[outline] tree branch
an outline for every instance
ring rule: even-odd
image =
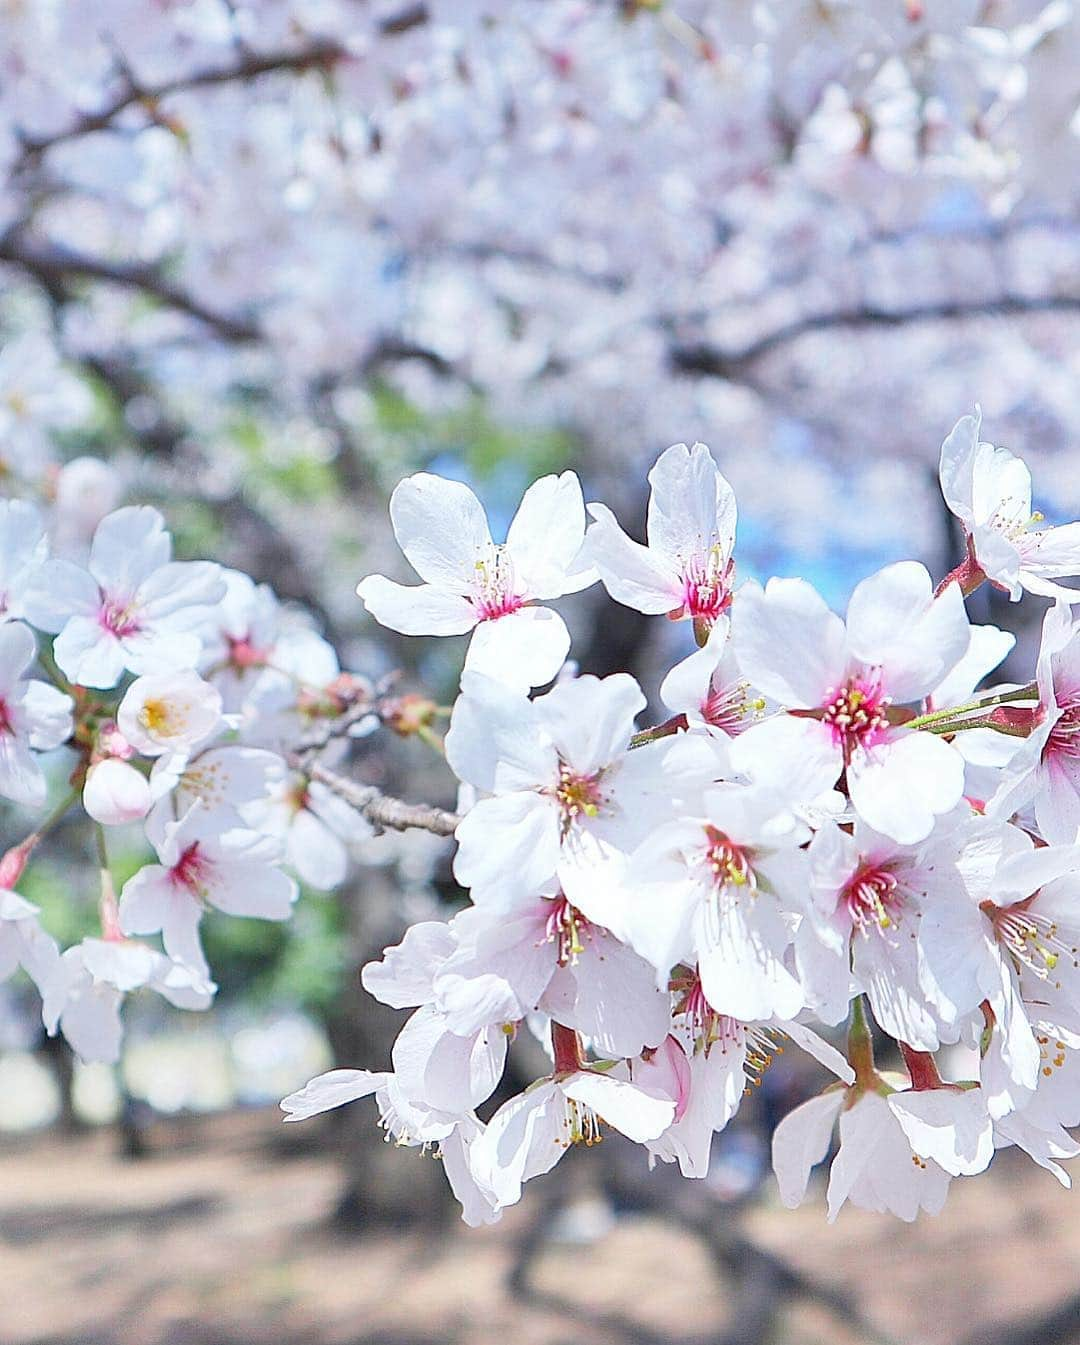
[[[60,247],[35,245],[10,233],[0,240],[0,259],[22,268],[51,290],[73,279],[97,280],[149,294],[164,304],[201,322],[224,339],[234,342],[250,342],[261,338],[260,329],[252,320],[219,312],[206,306],[164,278],[157,268],[143,264],[114,262]]]
[[[373,827],[377,835],[387,829],[399,831],[421,829],[443,837],[452,836],[461,819],[458,815],[431,805],[409,803],[384,794],[375,786],[362,784],[337,774],[321,763],[316,762],[306,767],[309,778],[322,784],[363,816]]]
[[[783,325],[739,350],[729,352],[704,343],[674,346],[669,357],[672,368],[680,372],[708,375],[729,379],[741,378],[745,368],[764,356],[804,335],[832,329],[875,327],[898,327],[919,322],[961,320],[983,316],[1016,316],[1046,312],[1080,312],[1080,295],[1059,294],[1048,296],[1007,295],[991,300],[966,301],[962,300],[916,305],[906,309],[887,309],[869,305],[823,313],[810,314]]]

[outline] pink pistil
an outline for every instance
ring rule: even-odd
[[[721,563],[718,550],[714,549],[704,555],[691,558],[683,572],[683,600],[681,606],[668,615],[673,619],[689,618],[706,627],[711,627],[732,603],[733,560]]]
[[[187,846],[171,869],[170,877],[175,885],[186,888],[190,891],[197,892],[205,883],[209,868],[208,860],[201,854],[198,842],[193,842]]]
[[[1043,750],[1043,760],[1056,757],[1074,759],[1080,758],[1080,700],[1075,700],[1063,707],[1062,714],[1051,729]]]
[[[132,606],[102,595],[102,599],[98,614],[98,623],[102,629],[119,638],[124,638],[138,633],[141,626],[134,613]]]
[[[867,865],[860,869],[848,880],[841,892],[839,903],[846,910],[854,928],[867,935],[871,927],[884,930],[897,925],[904,904],[904,896],[896,876],[887,869],[873,865]]]
[[[579,956],[585,952],[587,939],[592,938],[592,928],[589,921],[568,901],[563,894],[550,901],[551,910],[546,919],[544,943],[555,943],[557,950],[557,959],[559,966],[576,964]]]
[[[504,547],[492,546],[487,554],[476,562],[472,594],[467,596],[477,615],[478,620],[493,620],[511,614],[526,605],[527,597],[519,593],[512,560]]]
[[[884,740],[890,727],[886,712],[890,699],[882,690],[879,680],[875,676],[850,676],[845,684],[828,692],[821,714],[822,721],[830,728],[834,742],[842,748],[845,766],[849,765],[856,749],[869,749]]]

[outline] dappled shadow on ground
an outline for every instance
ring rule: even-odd
[[[864,1345],[885,1340],[911,1345],[1076,1345],[1080,1340],[1080,1226],[1073,1197],[1007,1155],[979,1182],[957,1182],[945,1215],[912,1227],[853,1211],[827,1226],[820,1204],[791,1213],[766,1202],[741,1214],[714,1202],[702,1186],[685,1198],[669,1198],[666,1174],[658,1174],[658,1209],[641,1209],[618,1220],[608,1233],[582,1245],[545,1238],[542,1211],[559,1203],[558,1188],[540,1183],[498,1229],[472,1232],[460,1226],[345,1236],[330,1225],[342,1184],[337,1161],[317,1142],[330,1132],[315,1125],[286,1145],[275,1113],[250,1113],[187,1123],[183,1134],[159,1127],[146,1160],[124,1163],[109,1134],[6,1140],[0,1148],[0,1345],[578,1345],[765,1345]],[[565,1189],[578,1203],[589,1201],[590,1164],[580,1164]],[[390,1155],[402,1164],[431,1162],[410,1151]]]

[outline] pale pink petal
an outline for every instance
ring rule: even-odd
[[[783,1205],[794,1209],[804,1201],[812,1168],[825,1159],[830,1145],[833,1129],[846,1095],[843,1089],[836,1089],[813,1098],[792,1110],[777,1125],[772,1137],[772,1161]]]
[[[571,638],[563,619],[555,612],[543,607],[527,606],[501,617],[480,622],[473,633],[464,665],[465,671],[477,673],[507,685],[526,689],[545,685],[554,679],[563,665],[570,650]]]
[[[959,585],[951,584],[935,599],[931,577],[925,567],[917,562],[907,561],[890,565],[858,584],[851,596],[847,616],[848,645],[853,655],[869,666],[882,668],[885,689],[897,704],[913,702],[928,694],[967,652],[970,642],[970,630]]]
[[[457,635],[466,633],[476,625],[478,615],[464,596],[426,584],[407,586],[396,583],[380,575],[371,575],[360,582],[357,591],[369,613],[383,626],[407,635]]]
[[[809,708],[823,705],[827,694],[843,683],[847,664],[844,625],[807,581],[799,579],[771,579],[765,589],[750,581],[736,593],[732,616],[734,648],[739,664],[750,683],[788,708]]]
[[[718,547],[724,562],[730,557],[734,543],[737,515],[735,496],[731,486],[719,471],[707,447],[696,442],[691,449],[684,444],[673,445],[661,454],[648,475],[651,491],[648,509],[647,532],[650,546],[663,554],[684,561],[703,556],[714,546]]]
[[[633,1141],[639,1143],[656,1138],[673,1122],[676,1102],[658,1090],[638,1086],[597,1072],[582,1071],[573,1075],[563,1086],[565,1095],[591,1109],[602,1120]]]
[[[384,1073],[375,1073],[365,1070],[336,1069],[313,1078],[301,1089],[285,1097],[279,1105],[286,1112],[285,1121],[293,1122],[307,1119],[312,1116],[370,1095],[386,1084],[391,1075]]]
[[[426,473],[418,473],[400,482],[390,497],[390,515],[397,541],[413,568],[427,583],[462,593],[474,577],[476,561],[492,543],[483,508],[473,492],[465,484]]]
[[[585,555],[596,570],[609,594],[615,601],[647,614],[665,614],[680,609],[684,598],[681,573],[672,559],[632,540],[620,527],[613,513],[606,506],[593,503],[587,508],[594,521],[586,534]]]
[[[586,515],[580,484],[575,472],[567,471],[558,476],[550,475],[538,479],[526,491],[508,531],[506,544],[520,588],[531,599],[553,599],[586,586],[596,576],[583,572],[570,581],[568,576],[581,550],[585,535]]]
[[[962,798],[964,783],[964,762],[960,754],[941,739],[926,731],[899,732],[880,746],[855,753],[847,773],[850,797],[860,816],[876,831],[902,844],[915,844],[925,839],[933,829],[936,816],[950,811]]]

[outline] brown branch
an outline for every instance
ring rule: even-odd
[[[85,279],[97,280],[142,292],[204,324],[224,339],[234,342],[248,342],[258,340],[262,332],[252,320],[219,312],[206,306],[164,278],[157,268],[143,264],[115,262],[52,245],[44,246],[34,244],[9,233],[0,242],[0,260],[20,267],[36,278],[50,291],[70,280]]]
[[[744,369],[764,356],[804,335],[833,329],[877,327],[899,327],[920,322],[961,320],[983,316],[1006,317],[1049,312],[1080,312],[1080,295],[1059,294],[1048,296],[1007,295],[994,300],[956,301],[916,305],[906,309],[888,309],[869,305],[823,313],[809,314],[776,329],[739,350],[728,352],[706,344],[690,344],[673,347],[669,357],[671,367],[680,372],[740,379]]]
[[[117,116],[130,107],[141,104],[153,115],[157,103],[171,95],[193,89],[253,81],[265,75],[280,72],[300,72],[313,69],[327,70],[350,55],[345,47],[331,40],[317,39],[297,50],[282,50],[261,54],[245,49],[240,59],[231,64],[200,69],[151,85],[140,85],[126,66],[121,66],[123,88],[111,100],[94,111],[82,114],[67,127],[44,137],[22,136],[21,166],[38,158],[54,146],[110,127]],[[390,37],[400,35],[426,22],[429,16],[425,4],[421,1],[404,7],[401,12],[381,21],[378,26],[381,34]]]
[[[360,783],[339,775],[321,763],[316,762],[305,767],[308,777],[322,784],[363,816],[373,827],[377,835],[387,829],[399,831],[421,829],[443,837],[452,836],[461,818],[456,814],[434,806],[423,804],[412,804],[384,794],[377,787]]]

